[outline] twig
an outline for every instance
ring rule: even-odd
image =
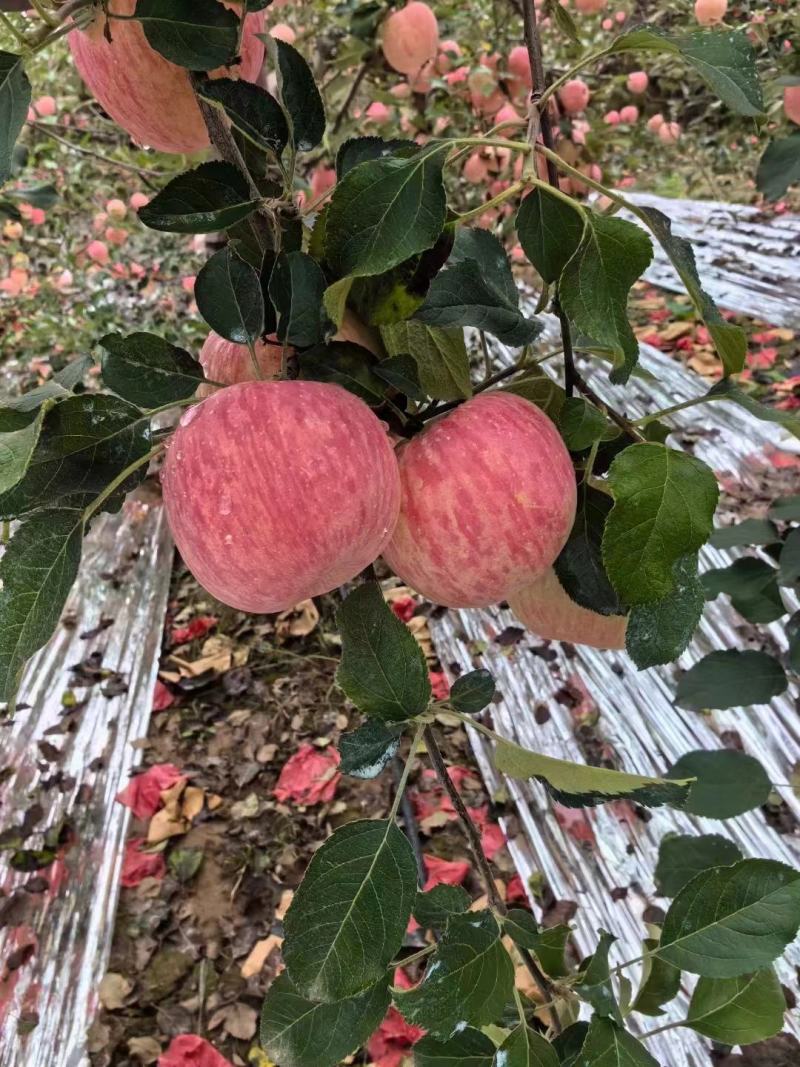
[[[426,747],[438,779],[447,793],[459,818],[475,863],[485,887],[489,901],[495,913],[502,917],[507,913],[506,905],[499,893],[481,843],[480,834],[460,794],[450,777],[435,735],[431,726],[426,726],[423,736]],[[528,950],[516,946],[520,957],[546,1003],[554,998],[554,989],[551,983]],[[553,1021],[553,1028],[557,1033],[561,1033],[561,1025],[555,1006],[550,1010]]]
[[[427,880],[427,875],[417,823],[409,795],[404,791],[400,805],[400,813],[402,817],[404,832],[410,843],[415,857],[418,873],[418,881],[421,888]],[[402,761],[396,758],[392,761],[392,773],[397,789],[401,778],[403,767]]]
[[[74,143],[58,134],[47,125],[37,121],[33,121],[28,124],[33,128],[61,144],[71,150],[127,172],[135,173],[144,179],[149,178],[162,179],[167,176],[161,172],[112,159],[96,151]]]
[[[473,395],[480,393],[517,373],[523,369],[522,364],[516,363],[499,371],[475,387]],[[458,399],[442,404],[434,404],[415,416],[421,421],[426,421],[447,411],[452,410],[464,403],[466,399]]]
[[[647,438],[641,432],[630,420],[607,405],[585,380],[577,369],[573,368],[575,386],[582,395],[586,397],[626,433],[638,442],[646,442]]]
[[[332,131],[334,135],[338,132],[343,122],[349,111],[351,105],[356,96],[372,62],[372,55],[370,54],[363,62],[353,81],[347,96],[333,124]]]
[[[211,141],[222,159],[237,168],[246,180],[252,198],[262,201],[262,195],[251,175],[232,133],[231,129],[221,111],[203,99],[201,94],[202,82],[201,76],[193,71],[190,75],[195,95]],[[262,202],[254,215],[250,216],[250,222],[261,248],[265,250],[271,247],[278,247],[280,229],[273,214]]]

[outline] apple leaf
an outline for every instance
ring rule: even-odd
[[[579,330],[610,349],[614,366],[610,377],[613,382],[623,383],[629,379],[638,359],[638,343],[628,320],[627,303],[629,291],[651,262],[653,251],[650,239],[641,227],[622,219],[607,217],[587,212],[584,219],[583,235],[579,246],[562,271],[559,282],[559,298],[564,312]]]
[[[269,295],[278,316],[277,335],[279,341],[303,348],[323,342],[325,333],[325,316],[323,310],[323,299],[326,288],[326,280],[321,268],[311,256],[299,251],[279,254],[273,268],[269,284]]]
[[[51,399],[46,399],[34,413],[33,420],[13,431],[0,433],[0,497],[12,489],[24,478],[39,440],[45,416],[55,402]]]
[[[711,709],[725,710],[729,708],[764,704],[785,691],[788,682],[781,664],[769,654],[758,650],[727,650],[712,652],[693,665],[679,680],[675,702],[680,707],[696,711]]]
[[[265,304],[259,276],[253,268],[237,256],[229,246],[212,255],[200,271],[195,282],[195,296],[200,313],[212,329],[229,341],[241,344],[253,343],[263,333],[265,322]]]
[[[495,694],[495,680],[487,669],[476,669],[456,679],[451,688],[447,701],[457,710],[465,714],[476,714],[484,709],[492,700]]]
[[[724,319],[713,300],[702,287],[691,242],[672,233],[672,222],[666,215],[654,208],[642,207],[640,211],[647,217],[650,228],[668,255],[683,283],[699,315],[703,318],[722,361],[725,375],[736,374],[743,369],[747,352],[747,337],[743,328]]]
[[[734,381],[726,378],[716,383],[706,394],[707,400],[728,400],[737,404],[757,419],[777,424],[783,427],[794,436],[800,439],[800,417],[789,412],[762,404],[757,399],[746,392]]]
[[[778,569],[764,560],[748,556],[737,560],[728,567],[710,569],[703,574],[702,583],[707,599],[714,599],[722,593],[730,596],[733,607],[748,620],[757,624],[764,624],[775,621],[783,616],[787,610],[783,602],[778,585]]]
[[[624,614],[624,610],[619,597],[610,582],[603,563],[601,546],[606,521],[613,504],[606,494],[583,485],[579,488],[576,518],[566,544],[557,558],[554,565],[559,581],[570,597],[583,607],[604,615]]]
[[[383,402],[386,390],[384,382],[375,374],[373,354],[354,342],[334,341],[327,344],[319,344],[303,352],[299,358],[299,379],[327,382],[338,384],[371,405],[377,405]]]
[[[733,749],[699,750],[686,753],[677,760],[667,773],[667,777],[683,779],[690,777],[695,778],[682,809],[694,815],[715,819],[732,818],[766,803],[772,789],[770,778],[759,761],[746,753]]]
[[[756,176],[756,184],[759,191],[770,201],[777,200],[784,196],[790,186],[800,182],[800,131],[794,131],[787,137],[774,140],[769,143],[760,160]]]
[[[134,17],[140,21],[146,38],[152,48],[170,62],[193,71],[211,70],[229,63],[236,55],[239,37],[239,18],[235,11],[229,10],[215,0],[137,0]],[[169,101],[165,100],[163,107],[170,107]]]
[[[574,989],[580,998],[591,1005],[597,1015],[609,1016],[622,1026],[622,1017],[612,985],[609,963],[609,950],[617,938],[603,930],[599,930],[599,944],[591,957]]]
[[[581,1049],[578,1062],[597,1067],[659,1067],[657,1062],[639,1041],[608,1018],[596,1015],[591,1020],[584,1044]]]
[[[496,1048],[494,1044],[482,1031],[470,1027],[466,1027],[444,1043],[432,1037],[425,1037],[414,1045],[414,1067],[493,1067]]]
[[[494,1062],[495,1067],[559,1067],[559,1059],[551,1044],[527,1025],[520,1025],[512,1031],[497,1050]]]
[[[386,157],[361,163],[348,172],[337,184],[327,212],[325,249],[327,260],[338,275],[367,276],[381,274],[434,245],[442,232],[446,216],[446,197],[442,174],[445,150],[439,145],[436,149],[419,152],[410,158]]]
[[[202,80],[198,93],[205,102],[221,109],[235,128],[249,141],[260,149],[281,155],[288,142],[289,130],[285,114],[278,101],[268,92],[259,86],[240,79],[207,79]]]
[[[781,984],[772,968],[766,968],[753,973],[730,978],[717,978],[701,977],[694,989],[687,1014],[686,1025],[697,1032],[715,1041],[728,1045],[748,1045],[768,1039],[781,1031],[787,1004]]]
[[[764,112],[764,104],[756,67],[754,50],[745,30],[709,29],[676,34],[652,25],[632,27],[613,42],[608,52],[613,53],[635,50],[677,54],[681,56],[704,80],[726,105],[739,114],[746,116],[758,116]]]
[[[466,1024],[477,1027],[493,1022],[502,1015],[506,1005],[513,995],[514,969],[511,959],[502,944],[497,920],[489,910],[482,910],[451,918],[421,981],[416,987],[407,990],[393,989],[394,1004],[408,1022],[426,1029],[434,1038],[450,1040]]]
[[[124,336],[118,333],[104,335],[98,342],[106,351],[102,358],[102,376],[106,385],[124,399],[145,409],[156,407],[191,397],[204,379],[203,368],[188,352],[151,333],[137,332]]]
[[[31,100],[31,86],[23,65],[23,57],[0,50],[0,186],[4,183],[11,173],[14,146],[26,119]]]
[[[68,594],[77,575],[81,555],[84,524],[81,510],[52,508],[41,511],[26,522],[15,532],[0,562],[0,578],[2,585],[0,592],[0,701],[10,701],[16,693],[24,666],[28,659],[48,641],[57,625]]]
[[[370,719],[356,729],[341,735],[339,745],[341,760],[340,770],[344,773],[359,779],[371,779],[377,777],[396,755],[399,747],[401,731],[396,728],[390,729],[378,720]]]
[[[227,228],[247,217],[255,210],[258,201],[253,199],[246,181],[236,167],[222,161],[212,161],[203,164],[174,178],[146,205],[138,210],[139,219],[149,228],[161,231],[187,234],[210,233]]]
[[[640,988],[632,1004],[632,1010],[648,1016],[660,1016],[664,1014],[663,1005],[674,999],[680,990],[681,970],[652,953],[658,948],[658,941],[654,939],[647,939],[642,944],[647,953],[644,958]]]
[[[576,763],[530,751],[508,740],[497,741],[494,758],[497,769],[512,778],[523,780],[536,779],[542,782],[558,802],[569,807],[589,807],[619,799],[627,799],[632,802],[654,807],[666,804],[680,806],[689,793],[690,781],[674,781],[631,774],[606,768]]]
[[[690,643],[703,613],[705,598],[703,586],[698,576],[698,553],[691,553],[677,560],[673,566],[674,588],[661,599],[648,603],[634,605],[630,612],[626,635],[626,649],[638,669],[674,662]]]
[[[773,544],[779,540],[777,530],[773,522],[767,519],[752,518],[743,520],[730,526],[716,528],[709,541],[712,546],[721,549],[736,547]]]
[[[546,283],[554,283],[558,280],[564,268],[581,243],[584,229],[584,220],[580,212],[555,194],[538,185],[522,200],[516,219],[516,228],[523,251]]]
[[[262,1009],[260,1027],[260,1042],[268,1056],[284,1067],[333,1067],[366,1042],[382,1020],[389,1005],[388,975],[366,990],[352,997],[329,1003],[312,1002],[298,992],[285,971],[273,981],[268,990]]]
[[[428,326],[413,319],[401,322],[381,327],[381,335],[390,356],[410,355],[416,363],[421,387],[427,396],[444,401],[467,398],[472,395],[469,361],[462,328],[444,329]]]
[[[685,885],[672,902],[664,921],[658,955],[683,970],[713,978],[730,978],[749,973],[772,962],[796,936],[800,922],[800,872],[778,861],[759,859],[745,859],[731,866],[706,869]]]
[[[419,146],[413,141],[402,139],[385,140],[378,136],[355,137],[344,141],[338,150],[335,164],[337,177],[340,181],[358,164],[368,161],[391,157],[409,157],[419,152]]]
[[[414,917],[422,927],[429,929],[437,929],[444,928],[451,915],[462,914],[468,911],[471,905],[471,900],[468,894],[461,886],[441,883],[434,886],[428,891],[418,893],[413,912]]]
[[[667,834],[660,843],[658,860],[654,876],[659,892],[668,898],[677,895],[681,888],[697,874],[711,867],[730,866],[744,857],[736,844],[727,838],[715,834],[694,836],[675,834]]]
[[[674,590],[676,581],[674,566],[678,559],[698,550],[710,536],[718,495],[718,485],[713,472],[701,461],[684,453],[656,443],[642,443],[630,446],[616,456],[609,469],[608,480],[614,496],[614,506],[607,520],[603,537],[603,559],[607,574],[623,601],[633,605],[661,599]]]
[[[392,820],[363,820],[340,826],[314,855],[286,916],[283,957],[290,978],[301,995],[328,1003],[357,995],[380,981],[401,945],[417,894],[417,870],[414,855],[407,838]]]
[[[288,43],[268,36],[267,44],[277,57],[277,70],[280,95],[291,121],[292,136],[296,150],[308,152],[321,142],[325,132],[325,111],[323,101],[310,68],[303,56]]]

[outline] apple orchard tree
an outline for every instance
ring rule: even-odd
[[[360,778],[378,775],[403,745],[405,768],[389,818],[352,822],[337,829],[315,855],[285,919],[284,969],[267,994],[260,1031],[263,1048],[282,1067],[331,1067],[367,1040],[391,1005],[428,1034],[414,1049],[416,1065],[654,1066],[641,1016],[659,1016],[689,974],[694,991],[683,1024],[723,1044],[748,1044],[780,1032],[786,1002],[773,966],[800,925],[800,873],[778,862],[706,854],[698,874],[677,886],[660,930],[651,929],[639,959],[610,968],[612,933],[600,932],[595,952],[576,969],[564,965],[564,934],[540,929],[530,912],[503,905],[469,816],[448,778],[433,726],[442,709],[495,739],[497,768],[514,778],[539,780],[562,804],[581,807],[624,798],[639,804],[683,806],[714,759],[665,780],[574,764],[523,749],[495,735],[480,717],[495,693],[491,675],[481,669],[457,678],[446,701],[435,701],[420,647],[386,605],[371,565],[380,556],[401,579],[437,605],[475,608],[507,600],[521,621],[540,636],[626,650],[638,668],[673,662],[688,645],[703,609],[697,554],[712,532],[718,482],[705,463],[666,444],[673,408],[635,419],[601,401],[582,375],[580,358],[605,360],[611,382],[623,387],[637,367],[638,347],[626,310],[629,291],[661,244],[713,340],[723,374],[700,402],[729,402],[771,419],[735,382],[746,355],[746,334],[723,317],[701,285],[691,248],[658,210],[637,206],[558,150],[560,117],[585,107],[589,89],[579,75],[614,56],[634,93],[644,91],[648,57],[667,56],[732,111],[756,124],[765,110],[750,41],[742,29],[630,26],[599,49],[582,53],[568,10],[545,2],[548,33],[566,34],[577,47],[571,68],[546,81],[541,52],[541,10],[520,0],[520,42],[500,65],[459,69],[459,45],[440,46],[437,14],[422,2],[350,4],[351,33],[375,42],[370,61],[407,75],[408,93],[427,93],[431,77],[456,74],[488,132],[418,138],[339,135],[343,115],[327,124],[321,93],[301,52],[266,33],[265,0],[94,0],[30,0],[36,16],[1,15],[16,50],[0,53],[0,177],[5,181],[31,98],[26,60],[65,35],[78,72],[101,106],[136,142],[175,154],[211,149],[207,160],[176,176],[138,211],[144,226],[173,234],[226,234],[196,277],[196,303],[211,332],[198,357],[146,331],[102,336],[102,389],[83,381],[90,361],[80,359],[0,411],[0,515],[11,534],[0,567],[0,697],[12,710],[22,668],[53,632],[80,565],[82,540],[100,513],[117,511],[154,465],[160,467],[169,525],[185,562],[209,592],[237,610],[272,613],[342,586],[340,687],[365,718],[342,742],[343,769]],[[429,758],[460,813],[487,894],[481,911],[458,886],[419,892],[414,854],[396,819],[410,771],[422,756]],[[763,702],[788,686],[783,663],[761,651],[718,650],[687,674],[714,707],[714,687],[747,683],[748,702]],[[504,245],[484,222],[496,210],[542,281],[539,310],[552,310],[561,327],[558,353],[541,348],[542,322],[521,303]],[[403,961],[419,978],[411,989],[393,987],[394,968],[411,915],[431,934],[428,947]],[[513,176],[472,210],[456,212],[461,181],[482,183],[503,167]],[[798,134],[770,146],[764,165],[775,188]],[[295,179],[317,165],[315,198],[299,208]],[[516,967],[525,966],[540,992],[535,1002],[514,987]],[[514,363],[495,369],[485,335],[516,353]],[[486,372],[471,367],[465,336],[483,340]],[[641,985],[634,995],[625,969],[643,961]],[[335,155],[335,172],[320,170],[321,148]],[[698,20],[713,23],[718,5],[703,3]],[[665,144],[680,128],[663,119]],[[350,106],[367,66],[353,77]],[[625,206],[640,224],[616,217]]]

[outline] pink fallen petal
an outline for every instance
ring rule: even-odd
[[[232,1067],[231,1063],[211,1046],[206,1040],[196,1035],[183,1034],[174,1038],[166,1052],[159,1057],[157,1067]]]
[[[458,885],[463,883],[470,871],[470,864],[466,861],[449,861],[436,856],[426,855],[424,860],[426,872],[428,876],[423,891],[427,891],[439,884]]]
[[[133,778],[126,787],[116,797],[118,802],[130,808],[136,818],[147,821],[161,808],[161,793],[176,784],[183,776],[178,768],[171,764],[156,764],[143,773]]]
[[[122,868],[121,885],[126,888],[131,888],[137,886],[146,878],[162,879],[166,872],[166,865],[163,853],[146,853],[142,851],[142,847],[145,843],[145,838],[135,838],[129,840],[126,845]]]
[[[331,747],[321,750],[309,744],[303,744],[300,748],[284,765],[274,791],[275,797],[280,801],[308,805],[331,802],[334,798],[341,776],[338,770],[340,756],[337,750]]]
[[[156,712],[165,710],[172,706],[175,702],[175,696],[163,682],[157,679],[153,697],[152,711]]]

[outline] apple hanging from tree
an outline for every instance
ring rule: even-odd
[[[510,392],[493,392],[477,396],[441,418],[397,450],[403,490],[400,518],[383,556],[388,564],[409,586],[436,603],[453,607],[480,607],[499,602],[550,567],[566,541],[574,519],[576,504],[575,477],[569,454],[554,424],[532,403]]]
[[[113,13],[125,18],[108,20],[98,2],[94,20],[84,29],[76,29],[69,33],[68,42],[78,71],[86,85],[104,109],[137,143],[172,153],[191,153],[209,147],[209,137],[190,82],[189,72],[163,58],[148,43],[140,22],[132,19],[137,0],[114,0]],[[265,12],[253,12],[246,16],[242,37],[241,60],[235,67],[218,69],[212,76],[239,77],[252,82],[257,79],[264,61],[265,47],[256,35],[264,31]],[[111,37],[110,42],[106,36],[107,22]]]
[[[510,608],[524,626],[541,638],[588,645],[600,649],[621,649],[625,647],[627,617],[618,615],[603,615],[581,606],[571,598],[562,586],[552,566],[540,576],[527,584],[508,597]]]
[[[185,413],[171,440],[162,473],[163,495],[170,527],[181,556],[198,581],[216,598],[240,610],[261,613],[280,612],[309,597],[325,593],[356,577],[381,552],[394,527],[399,510],[400,484],[397,461],[385,427],[361,399],[334,384],[287,380],[246,382],[222,389]]]

